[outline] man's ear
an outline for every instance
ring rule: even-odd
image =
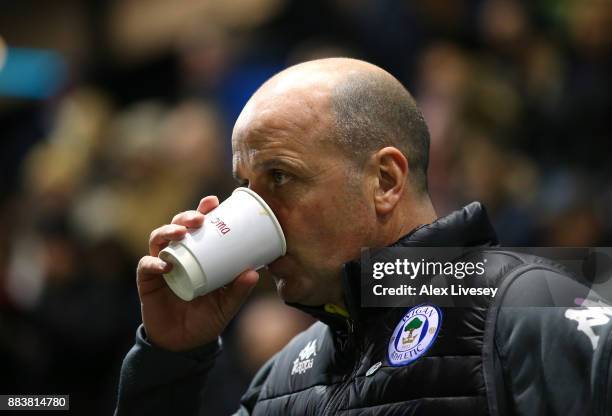
[[[374,201],[376,213],[383,216],[392,212],[399,202],[404,190],[406,184],[408,171],[408,161],[401,151],[394,147],[385,147],[374,154],[373,157],[374,166],[377,172],[377,182],[374,191]]]

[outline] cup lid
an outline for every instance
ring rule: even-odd
[[[194,255],[182,244],[173,242],[159,253],[159,258],[165,261],[173,264],[172,269],[163,275],[166,282],[172,291],[180,298],[186,301],[190,301],[196,297],[203,286],[205,286],[207,279],[202,269]]]

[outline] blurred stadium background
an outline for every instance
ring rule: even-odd
[[[612,241],[611,133],[612,71],[612,2],[608,0],[549,0],[522,2],[507,0],[171,0],[50,0],[0,1],[0,389],[0,393],[71,393],[72,414],[111,415],[121,359],[131,345],[140,316],[135,283],[136,260],[146,252],[149,232],[179,211],[193,208],[202,195],[216,194],[223,198],[232,191],[230,135],[233,123],[246,100],[265,79],[292,63],[327,56],[349,56],[369,60],[392,72],[416,97],[430,126],[432,138],[430,187],[439,215],[447,213],[476,198],[487,205],[504,245],[608,246]],[[228,330],[222,355],[206,392],[210,414],[226,414],[233,410],[255,369],[294,334],[309,324],[311,319],[277,301],[267,278]]]

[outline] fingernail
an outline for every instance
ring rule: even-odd
[[[168,263],[162,260],[160,260],[160,265],[162,269],[166,269],[168,267]]]

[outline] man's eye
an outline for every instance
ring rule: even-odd
[[[272,171],[271,169],[271,174],[273,182],[276,185],[282,185],[286,183],[289,179],[289,175],[283,171],[277,169],[273,169]]]

